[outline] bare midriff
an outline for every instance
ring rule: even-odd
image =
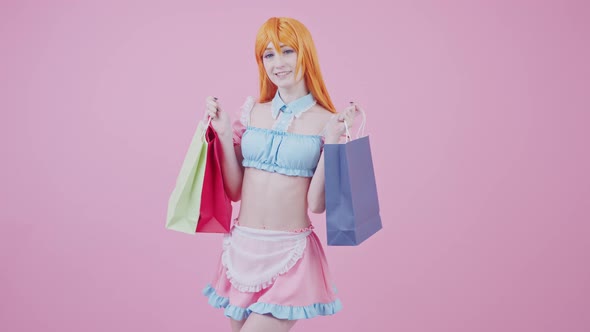
[[[311,223],[308,214],[307,194],[311,178],[307,177],[291,176],[261,170],[253,168],[245,168],[243,179],[240,210],[238,218],[240,226],[262,229],[291,231],[308,227]]]

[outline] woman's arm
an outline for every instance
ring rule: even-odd
[[[234,135],[237,135],[233,129],[229,115],[221,109],[217,98],[210,96],[206,98],[206,110],[205,115],[211,117],[211,125],[216,132],[222,147],[221,160],[221,165],[225,191],[230,199],[235,202],[241,199],[241,193],[243,174],[243,167],[241,166],[242,158],[240,146],[237,141],[234,145]]]
[[[225,191],[230,199],[235,202],[241,199],[241,190],[244,170],[241,164],[243,158],[241,152],[241,145],[234,145],[233,142],[232,137],[225,137],[220,139],[223,151],[221,161],[221,165]]]
[[[322,150],[317,167],[311,181],[307,196],[309,209],[313,213],[319,214],[325,212],[325,177],[324,158],[324,154]]]

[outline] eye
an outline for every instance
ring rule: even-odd
[[[282,52],[285,54],[289,54],[294,53],[294,50],[290,49],[286,49]]]
[[[269,59],[275,55],[272,53],[268,53],[264,55],[263,58],[268,59]]]

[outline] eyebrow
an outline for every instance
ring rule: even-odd
[[[280,45],[280,48],[287,47],[291,47],[287,45],[282,44],[284,45]],[[270,50],[274,50],[274,48],[267,48],[265,49],[266,51]]]

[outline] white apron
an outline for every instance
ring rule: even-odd
[[[222,264],[226,269],[227,278],[235,288],[242,292],[257,292],[266,288],[273,284],[277,277],[289,271],[298,261],[302,256],[307,244],[307,236],[313,231],[309,230],[298,233],[294,232],[258,229],[235,225],[230,234],[226,235],[223,242]]]

